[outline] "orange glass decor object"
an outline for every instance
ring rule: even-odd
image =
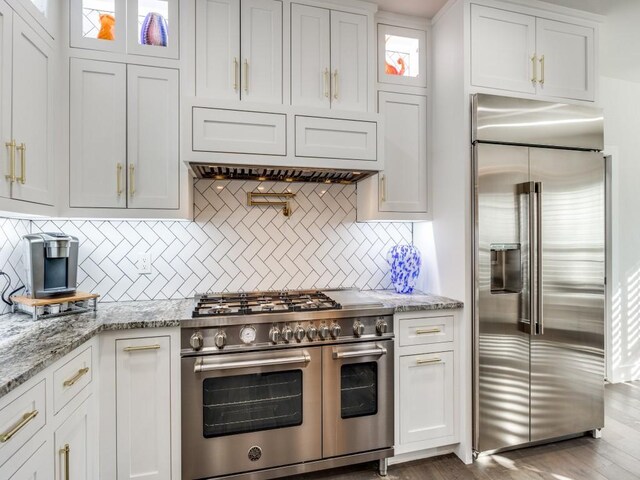
[[[392,65],[387,62],[385,62],[385,70],[386,74],[393,75],[397,75],[401,76],[405,73],[406,65],[403,59],[398,57],[397,61],[397,65],[398,64],[400,68],[398,68]]]
[[[114,29],[116,21],[114,16],[110,14],[100,14],[100,21],[101,27],[97,36],[98,39],[107,40],[114,40],[115,38]]]

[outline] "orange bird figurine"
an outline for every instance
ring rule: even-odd
[[[99,14],[101,27],[97,36],[98,39],[109,40],[114,40],[115,37],[114,32],[114,28],[116,20],[114,16],[110,14]]]
[[[406,64],[402,58],[398,58],[397,62],[400,67],[400,71],[394,66],[390,64],[387,62],[385,62],[385,70],[386,74],[393,75],[398,75],[402,76],[404,73],[406,68]]]

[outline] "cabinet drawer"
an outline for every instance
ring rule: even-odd
[[[376,161],[377,155],[377,126],[376,122],[334,119],[318,117],[296,116],[295,124],[296,136],[296,156],[303,157],[313,157],[339,159]]]
[[[452,342],[454,339],[454,318],[450,315],[445,316],[401,319],[399,322],[399,347],[408,346],[447,342]]]
[[[0,410],[0,465],[4,463],[44,426],[46,422],[45,397],[45,381],[44,379],[29,390]]]
[[[54,413],[57,413],[86,386],[92,381],[93,366],[92,365],[92,348],[88,347],[54,372],[53,377],[54,384],[53,388],[54,396]]]
[[[273,155],[286,155],[286,115],[256,112],[203,108],[195,107],[193,111],[193,151]]]

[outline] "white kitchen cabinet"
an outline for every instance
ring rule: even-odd
[[[172,478],[172,446],[171,423],[172,415],[171,389],[179,387],[171,384],[171,343],[169,335],[128,339],[119,339],[115,340],[116,396],[116,436],[117,478],[121,480],[125,479],[166,480]]]
[[[283,74],[283,6],[281,0],[203,0],[196,3],[196,91],[198,97],[226,100],[240,100],[264,103],[282,104]]]
[[[20,0],[20,2],[29,14],[40,26],[44,28],[49,35],[53,38],[55,38],[57,33],[57,19],[55,9],[58,2],[50,0]]]
[[[242,62],[241,67],[242,75],[241,86],[242,90],[241,98],[251,102],[274,103],[282,104],[282,77],[283,73],[282,46],[282,2],[278,0],[241,0],[241,46]]]
[[[291,5],[291,101],[292,105],[362,111],[367,111],[368,79],[368,55],[367,16],[296,4]]]
[[[452,351],[400,356],[399,373],[399,396],[400,400],[399,411],[399,442],[404,445],[416,442],[435,440],[442,437],[450,437],[454,432],[454,355]]]
[[[70,47],[99,50],[139,55],[177,59],[179,55],[179,0],[71,0],[69,9]],[[156,14],[154,25],[163,25],[154,29],[156,36],[154,40],[162,43],[146,43],[141,34],[146,17],[151,13]],[[48,0],[35,0],[43,2]]]
[[[417,29],[379,23],[378,28],[378,81],[384,83],[408,86],[427,87],[427,58],[426,31]]]
[[[0,197],[10,198],[11,192],[11,180],[6,176],[10,176],[12,167],[10,163],[12,151],[4,144],[11,141],[11,130],[12,112],[11,108],[12,94],[12,18],[13,14],[11,9],[4,1],[0,1],[0,142],[2,142],[0,150]]]
[[[573,99],[594,100],[594,29],[588,27],[540,18],[536,22],[536,33],[539,68],[539,81],[538,86],[540,93],[547,96]]]
[[[97,418],[93,409],[92,397],[89,397],[58,427],[54,434],[55,442],[55,480],[89,479],[96,478],[96,466],[94,460],[97,446]]]
[[[12,138],[17,143],[14,148],[16,180],[12,184],[12,197],[19,200],[50,205],[53,203],[53,190],[54,186],[53,127],[54,116],[53,107],[53,78],[52,51],[46,42],[27,25],[18,15],[13,15],[13,53],[12,76],[13,81],[12,128]]]
[[[329,9],[297,4],[291,4],[291,101],[292,105],[326,108],[330,108],[331,91],[330,26],[330,17],[331,13]]]
[[[336,11],[331,11],[331,50],[332,86],[331,90],[332,102],[332,107],[345,110],[368,111],[368,73],[367,16]]]
[[[471,84],[476,86],[543,96],[593,101],[595,93],[594,62],[594,29],[590,27],[552,20],[490,7],[471,4]]]
[[[179,154],[178,149],[179,127],[179,97],[178,70],[170,69],[129,65],[127,69],[127,154],[128,169],[127,184],[128,204],[129,208],[159,209],[177,209],[179,205]]]
[[[196,54],[196,95],[200,97],[214,98],[226,100],[239,100],[240,94],[240,0],[201,0],[196,3],[196,33],[197,37]]]
[[[175,209],[179,207],[178,100],[179,91],[177,70],[71,58],[70,67],[70,207],[83,207],[161,209]]]
[[[54,460],[50,447],[50,442],[45,442],[38,447],[37,450],[25,459],[15,457],[0,469],[0,478],[10,480],[53,480]],[[15,467],[14,463],[19,463],[19,466]]]
[[[374,162],[377,158],[377,124],[373,122],[345,120],[319,117],[301,116],[296,116],[295,128],[296,134],[296,157],[332,158],[340,160],[361,160]]]
[[[427,213],[427,207],[427,111],[427,100],[425,96],[385,92],[380,92],[378,108],[384,120],[385,128],[385,158],[390,160],[386,169],[379,174],[379,211],[384,212],[402,212]]]
[[[126,80],[127,70],[125,64],[71,58],[70,64],[70,207],[94,207],[125,208],[127,199],[126,193],[127,157],[126,138],[127,117]]]

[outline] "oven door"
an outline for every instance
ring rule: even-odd
[[[323,422],[323,454],[324,458],[390,447],[393,447],[393,340],[323,347],[323,403],[324,407]]]
[[[321,459],[321,347],[264,352],[224,354],[182,358],[182,479],[188,480],[212,477],[267,468],[301,462]]]

